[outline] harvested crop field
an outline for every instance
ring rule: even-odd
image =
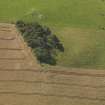
[[[0,24],[0,105],[105,105],[105,93],[104,95],[105,87],[105,70],[99,70],[75,69],[71,69],[67,70],[62,68],[62,69],[59,68],[47,70],[42,70],[38,64],[33,57],[33,56],[30,51],[30,50],[23,41],[23,40],[20,35],[16,29],[14,25],[6,24]]]

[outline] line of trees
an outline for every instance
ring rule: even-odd
[[[63,45],[57,36],[52,33],[49,27],[43,26],[37,23],[26,23],[22,21],[17,21],[16,24],[17,27],[22,34],[25,40],[28,44],[28,46],[30,46],[35,54],[37,58],[40,62],[41,63],[45,63],[53,65],[57,64],[56,63],[56,57],[57,53],[56,53],[57,51],[64,52],[64,48]]]

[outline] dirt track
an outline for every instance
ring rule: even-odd
[[[33,56],[30,51],[30,50],[23,41],[23,40],[17,31],[14,25],[6,24],[0,24],[0,105],[105,105],[105,70],[87,70],[77,69],[63,70],[53,69],[46,71],[41,70],[39,66],[33,57]]]

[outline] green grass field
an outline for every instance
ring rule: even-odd
[[[51,27],[62,41],[63,42],[65,47],[65,51],[63,54],[59,54],[58,59],[58,65],[71,67],[90,68],[101,69],[105,69],[105,30],[100,29],[104,27],[105,27],[105,1],[103,0],[0,0],[0,22],[14,22],[21,19],[27,21],[38,21],[43,24],[45,24]]]
[[[0,21],[3,22],[8,22],[15,21],[19,19],[23,19],[23,18],[28,20],[33,19],[30,15],[33,11],[37,13],[36,14],[34,17],[36,19],[41,21],[52,25],[69,26],[76,26],[81,27],[79,26],[88,27],[97,27],[98,25],[102,25],[104,21],[105,17],[104,18],[105,12],[105,3],[100,0],[0,0]],[[39,19],[39,15],[38,14],[44,15],[42,19]]]

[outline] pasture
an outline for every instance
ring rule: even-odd
[[[65,49],[65,52],[58,55],[57,60],[58,58],[58,65],[62,66],[71,67],[90,68],[101,69],[105,69],[105,29],[104,31],[105,23],[105,1],[103,0],[0,0],[0,22],[6,22],[13,23],[17,21],[17,20],[32,21],[36,21],[40,22],[40,23],[51,27],[52,29],[58,36],[62,41],[64,45]]]

